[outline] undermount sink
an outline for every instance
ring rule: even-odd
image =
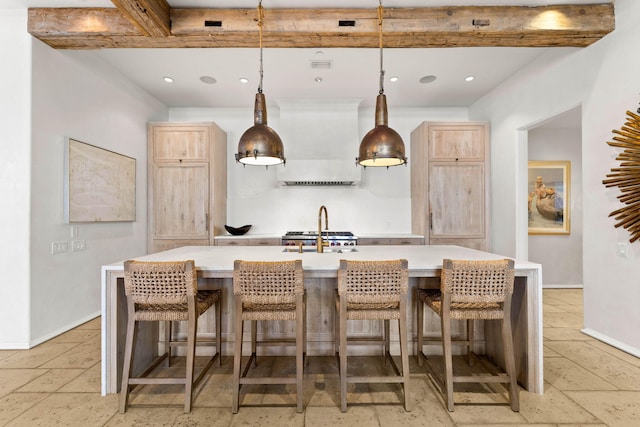
[[[324,248],[323,253],[342,253],[357,252],[357,249],[354,247],[331,247],[329,248]],[[294,253],[299,253],[301,248],[292,246],[284,247],[283,252]],[[314,252],[318,252],[315,246],[302,246],[302,253]]]

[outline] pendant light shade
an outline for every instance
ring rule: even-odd
[[[384,79],[383,60],[382,27],[383,9],[381,0],[378,9],[379,40],[380,50],[380,90],[376,100],[375,121],[375,127],[364,136],[359,148],[359,155],[356,159],[357,164],[367,167],[388,167],[406,164],[407,160],[403,141],[399,134],[388,126],[388,117],[386,97],[384,93],[383,83]]]
[[[266,103],[264,93],[256,93],[254,113],[254,126],[245,131],[241,137],[238,146],[238,152],[235,156],[237,162],[250,165],[268,166],[280,164],[285,162],[283,144],[278,134],[271,128],[267,124],[267,118]]]
[[[267,124],[267,118],[266,99],[262,92],[263,72],[263,60],[262,31],[264,12],[260,1],[258,7],[259,46],[260,50],[260,78],[258,90],[255,97],[254,114],[254,126],[245,131],[241,137],[238,146],[238,151],[235,155],[236,161],[246,165],[268,166],[281,164],[286,162],[284,155],[284,151],[283,144],[278,134],[271,128]]]
[[[366,134],[360,144],[358,162],[361,166],[388,167],[406,164],[405,149],[403,141],[399,134],[393,129],[388,127],[388,118],[386,100],[385,94],[379,94],[376,101],[376,114],[375,127]]]

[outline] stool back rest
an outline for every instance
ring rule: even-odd
[[[408,291],[408,263],[406,259],[396,260],[368,261],[340,260],[340,267],[338,273],[338,294],[346,296],[349,303],[381,303],[398,302]]]
[[[304,282],[302,264],[302,260],[267,262],[269,261],[254,261],[234,260],[233,289],[234,295],[241,296],[243,303],[262,304],[285,304],[296,303],[296,295],[304,295]]]
[[[514,277],[514,261],[510,259],[483,261],[458,260],[444,259],[441,277],[441,293],[450,294],[452,302],[476,303],[501,303],[513,293]]]
[[[194,297],[197,293],[197,274],[193,260],[162,262],[146,262],[129,260],[124,262],[124,275],[125,293],[135,304],[151,304],[155,305],[170,304],[182,304],[187,302],[187,297]]]

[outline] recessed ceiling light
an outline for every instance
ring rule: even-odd
[[[472,79],[473,81],[475,77],[473,76],[466,76],[464,80],[468,82],[472,81]]]
[[[389,78],[390,82],[397,82],[399,79],[399,77],[397,76],[393,76]]]
[[[243,77],[239,79],[241,83],[247,83],[250,81],[248,80],[250,79],[246,78]]]
[[[216,79],[213,77],[204,75],[206,76],[200,76],[200,81],[201,81],[206,84],[213,84],[217,83]]]
[[[163,80],[168,83],[173,83],[174,81],[174,79],[170,77],[166,76],[168,77],[163,77]]]
[[[421,78],[420,78],[419,82],[423,84],[427,84],[432,82],[436,80],[436,76],[430,75],[429,75]]]

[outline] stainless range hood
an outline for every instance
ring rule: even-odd
[[[358,106],[362,100],[309,99],[277,100],[280,110],[280,120],[279,131],[284,142],[287,158],[286,164],[277,168],[277,178],[280,183],[287,186],[316,185],[334,185],[350,186],[361,182],[361,169],[355,162],[359,147],[358,126]]]
[[[355,165],[355,161],[343,160],[326,160],[288,160],[285,166],[278,168],[278,181],[285,185],[353,185],[359,183],[361,179],[361,168]]]

